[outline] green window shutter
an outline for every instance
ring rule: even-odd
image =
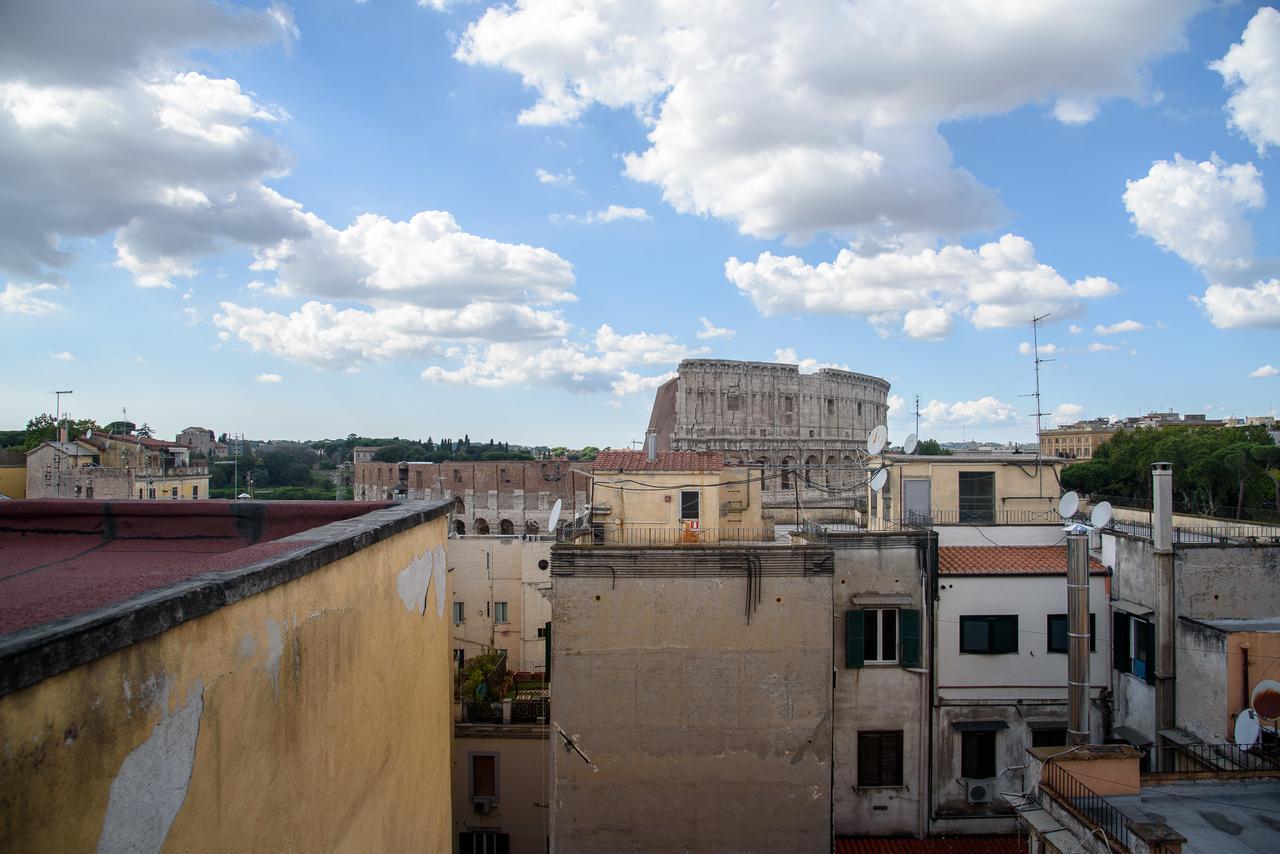
[[[916,609],[901,609],[899,613],[900,653],[900,662],[903,667],[920,667],[920,611]]]
[[[848,610],[845,614],[845,624],[846,668],[861,668],[864,663],[864,613],[860,610]]]

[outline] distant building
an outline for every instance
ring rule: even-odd
[[[513,671],[545,672],[545,626],[551,618],[550,604],[545,596],[550,587],[549,561],[552,538],[528,538],[523,536],[493,537],[464,536],[451,539],[448,554],[452,585],[453,658],[459,664],[491,647],[507,653],[507,668]]]
[[[1052,429],[1042,430],[1040,435],[1041,449],[1045,455],[1066,459],[1091,459],[1096,453],[1098,447],[1121,429],[1118,425],[1112,424],[1107,418],[1100,418],[1063,425]]]
[[[353,449],[353,463],[357,464],[361,463],[372,462],[379,448],[378,446],[355,446]]]
[[[209,475],[207,465],[191,465],[190,446],[130,435],[91,432],[73,441],[43,443],[27,454],[26,498],[57,498],[167,500],[209,498]]]
[[[99,463],[100,457],[98,449],[90,445],[74,441],[46,441],[27,452],[25,498],[129,498],[132,481],[107,474]]]
[[[656,438],[656,451],[691,451],[720,453],[730,465],[750,464],[759,466],[769,474],[763,485],[765,506],[771,515],[793,506],[798,497],[814,518],[849,519],[859,497],[839,492],[838,487],[859,481],[856,466],[864,454],[867,434],[887,419],[889,383],[881,378],[844,370],[826,369],[803,375],[795,364],[691,359],[680,363],[677,376],[657,389],[648,429]]]
[[[213,449],[217,442],[213,431],[202,427],[189,427],[177,434],[176,439],[179,444],[185,445],[195,452],[208,457],[213,456]]]

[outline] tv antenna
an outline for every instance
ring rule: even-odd
[[[920,398],[918,393],[914,395],[915,412],[914,410],[915,420],[915,431],[913,435],[919,436],[919,421],[920,413],[919,406]],[[907,451],[908,454],[912,452]]]
[[[56,400],[55,407],[55,425],[59,423],[61,419],[60,414],[60,399],[62,395],[69,395],[75,393],[71,390],[58,390],[53,392],[55,395]]]
[[[1042,430],[1042,416],[1047,413],[1042,412],[1040,381],[1040,365],[1045,362],[1055,361],[1051,359],[1043,359],[1039,356],[1038,343],[1038,324],[1051,314],[1047,311],[1044,315],[1032,317],[1033,331],[1033,355],[1035,378],[1035,392],[1031,395],[1019,395],[1023,397],[1035,397],[1035,409],[1037,444],[1036,465],[1039,496],[1043,497],[1043,482],[1042,459],[1043,455],[1041,434]]]

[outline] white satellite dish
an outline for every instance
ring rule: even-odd
[[[1251,693],[1250,706],[1261,718],[1274,720],[1280,717],[1280,683],[1275,680],[1262,680],[1256,685]]]
[[[871,490],[878,492],[883,488],[887,480],[888,474],[887,469],[882,468],[875,473],[870,481]]]
[[[887,429],[884,425],[878,425],[870,433],[867,440],[867,450],[870,455],[874,456],[880,454],[886,445],[888,436]]]
[[[562,509],[562,499],[557,499],[552,508],[548,523],[550,532],[554,533],[560,517]]]
[[[86,430],[85,437],[86,438],[92,438],[93,433],[92,429]]]
[[[918,444],[918,436],[914,433],[909,434],[904,442],[903,449],[905,454],[910,455],[914,453]]]
[[[1251,709],[1246,709],[1237,718],[1234,729],[1234,738],[1236,745],[1247,750],[1254,746],[1258,740],[1261,733],[1261,727],[1256,713]]]
[[[1070,519],[1075,515],[1079,508],[1080,500],[1078,494],[1073,491],[1069,491],[1060,498],[1058,509],[1059,515],[1064,519]]]
[[[1096,528],[1104,528],[1112,520],[1112,508],[1109,502],[1103,501],[1096,505],[1092,511],[1091,516],[1091,524]]]

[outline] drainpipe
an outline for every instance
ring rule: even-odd
[[[1088,544],[1088,533],[1085,525],[1074,525],[1067,534],[1067,600],[1068,622],[1068,741],[1071,746],[1087,745],[1090,741],[1089,702],[1090,681],[1089,672],[1089,635],[1088,618],[1089,611]]]
[[[1157,745],[1159,730],[1176,728],[1175,685],[1176,653],[1175,645],[1176,627],[1176,581],[1174,573],[1174,553],[1172,491],[1172,464],[1165,462],[1152,463],[1153,518],[1152,523],[1154,559],[1156,574],[1156,635],[1155,688]]]

